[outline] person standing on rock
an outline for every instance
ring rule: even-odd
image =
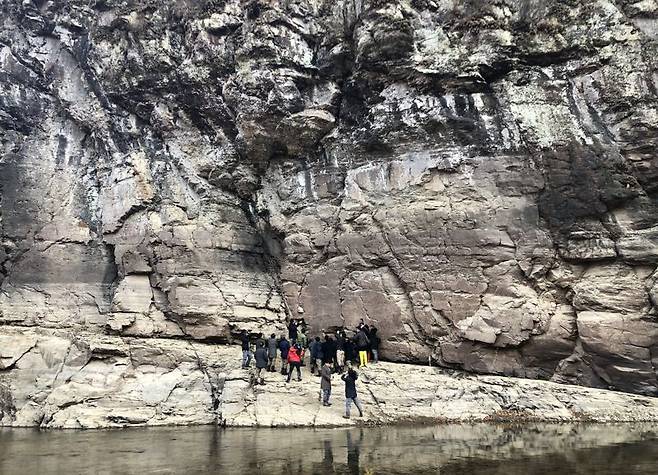
[[[335,340],[330,336],[326,336],[326,350],[324,350],[324,359],[330,362],[333,366],[335,371],[337,371],[337,367],[336,356],[337,349]]]
[[[262,346],[265,347],[265,341],[264,336],[262,332],[259,332],[256,339],[256,348],[258,348],[260,342],[261,344],[262,342]]]
[[[302,349],[306,349],[308,346],[308,339],[304,327],[298,327],[298,334],[297,341],[301,347]]]
[[[381,340],[377,334],[378,330],[376,327],[372,327],[370,331],[370,346],[374,364],[379,362],[379,348]]]
[[[361,328],[357,333],[356,338],[356,345],[359,353],[359,357],[360,367],[366,366],[368,360],[367,355],[369,347],[370,342],[365,332],[365,328]]]
[[[343,373],[345,365],[345,333],[341,330],[337,333],[336,344],[336,358],[337,368],[338,372]]]
[[[293,369],[296,369],[297,373],[297,377],[298,381],[301,381],[301,362],[303,358],[304,352],[298,344],[294,344],[288,351],[288,361],[290,366],[286,383],[289,383],[292,377]]]
[[[358,325],[357,326],[357,331],[362,330],[366,333],[366,336],[369,332],[369,328],[368,326],[364,321],[364,319],[360,319],[360,321]]]
[[[324,342],[323,340],[321,344],[322,352],[322,362],[319,368],[320,371],[325,362],[331,358],[330,347],[330,345],[329,341],[330,337],[326,334],[324,334]]]
[[[321,380],[322,402],[323,406],[330,406],[331,404],[329,401],[331,393],[331,385],[332,369],[332,365],[330,360],[326,359],[324,364],[321,370]]]
[[[281,375],[288,375],[288,356],[290,348],[290,343],[286,339],[284,335],[282,335],[279,342],[279,348],[281,355],[282,362]]]
[[[270,337],[267,341],[268,361],[268,372],[275,372],[275,363],[278,346],[277,340],[273,332]]]
[[[289,335],[288,336],[290,340],[293,344],[295,343],[298,337],[298,329],[296,320],[292,319],[291,320],[288,326],[288,331]]]
[[[363,417],[363,409],[357,395],[356,382],[358,376],[355,370],[349,367],[347,374],[342,375],[341,378],[345,383],[345,402],[346,402],[344,419],[350,419],[351,405],[353,402],[359,411],[359,417]]]
[[[262,341],[257,341],[257,348],[255,352],[255,359],[257,372],[256,373],[255,384],[264,384],[263,371],[267,368],[268,364],[268,353]]]
[[[353,363],[356,361],[355,347],[352,338],[348,338],[344,332],[345,338],[344,344],[345,352],[345,356],[346,362]]]
[[[318,335],[310,345],[311,370],[311,374],[316,374],[316,370],[318,375],[322,364],[323,353],[322,352],[322,344]]]
[[[242,369],[248,368],[250,364],[251,360],[250,342],[248,334],[246,330],[242,330],[241,335],[242,359]]]
[[[299,326],[298,324],[298,342],[304,353],[308,346],[308,340],[305,327],[300,324]],[[303,368],[305,365],[303,357],[301,364]]]

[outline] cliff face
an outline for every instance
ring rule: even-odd
[[[6,0],[1,3],[0,56],[0,335],[12,342],[18,326],[43,335],[93,335],[53,349],[31,337],[0,354],[0,398],[7,407],[42,407],[49,390],[71,381],[57,375],[37,395],[23,394],[26,374],[39,375],[43,365],[84,371],[90,361],[113,366],[115,353],[89,344],[90,337],[171,338],[177,346],[228,342],[239,329],[282,331],[287,316],[304,317],[315,329],[355,325],[361,317],[380,328],[384,358],[406,362],[433,361],[470,371],[544,379],[658,395],[658,319],[656,315],[658,246],[658,76],[656,67],[658,6],[654,0],[543,1],[535,0],[302,1]],[[129,362],[162,369],[162,349]]]

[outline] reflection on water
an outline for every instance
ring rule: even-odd
[[[580,425],[531,424],[520,426],[478,425],[456,425],[313,430],[309,429],[225,429],[210,427],[153,428],[124,430],[43,432],[28,430],[0,430],[0,474],[67,474],[76,473],[121,474],[179,473],[236,474],[456,474],[653,474],[658,473],[658,424]]]

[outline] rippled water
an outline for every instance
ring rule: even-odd
[[[477,424],[473,425],[456,425],[313,430],[309,429],[224,429],[212,427],[153,428],[124,430],[43,432],[32,430],[0,430],[0,474],[6,474],[150,474],[154,473],[251,474],[457,474],[658,474],[658,424],[608,425],[559,425],[533,424],[514,426]]]

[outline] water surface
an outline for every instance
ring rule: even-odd
[[[658,424],[580,425],[530,424],[519,426],[477,424],[473,425],[456,425],[343,429],[225,429],[213,427],[181,427],[94,431],[43,431],[10,429],[0,430],[0,474],[155,474],[184,473],[225,475],[230,474],[437,474],[654,474],[658,473]]]

